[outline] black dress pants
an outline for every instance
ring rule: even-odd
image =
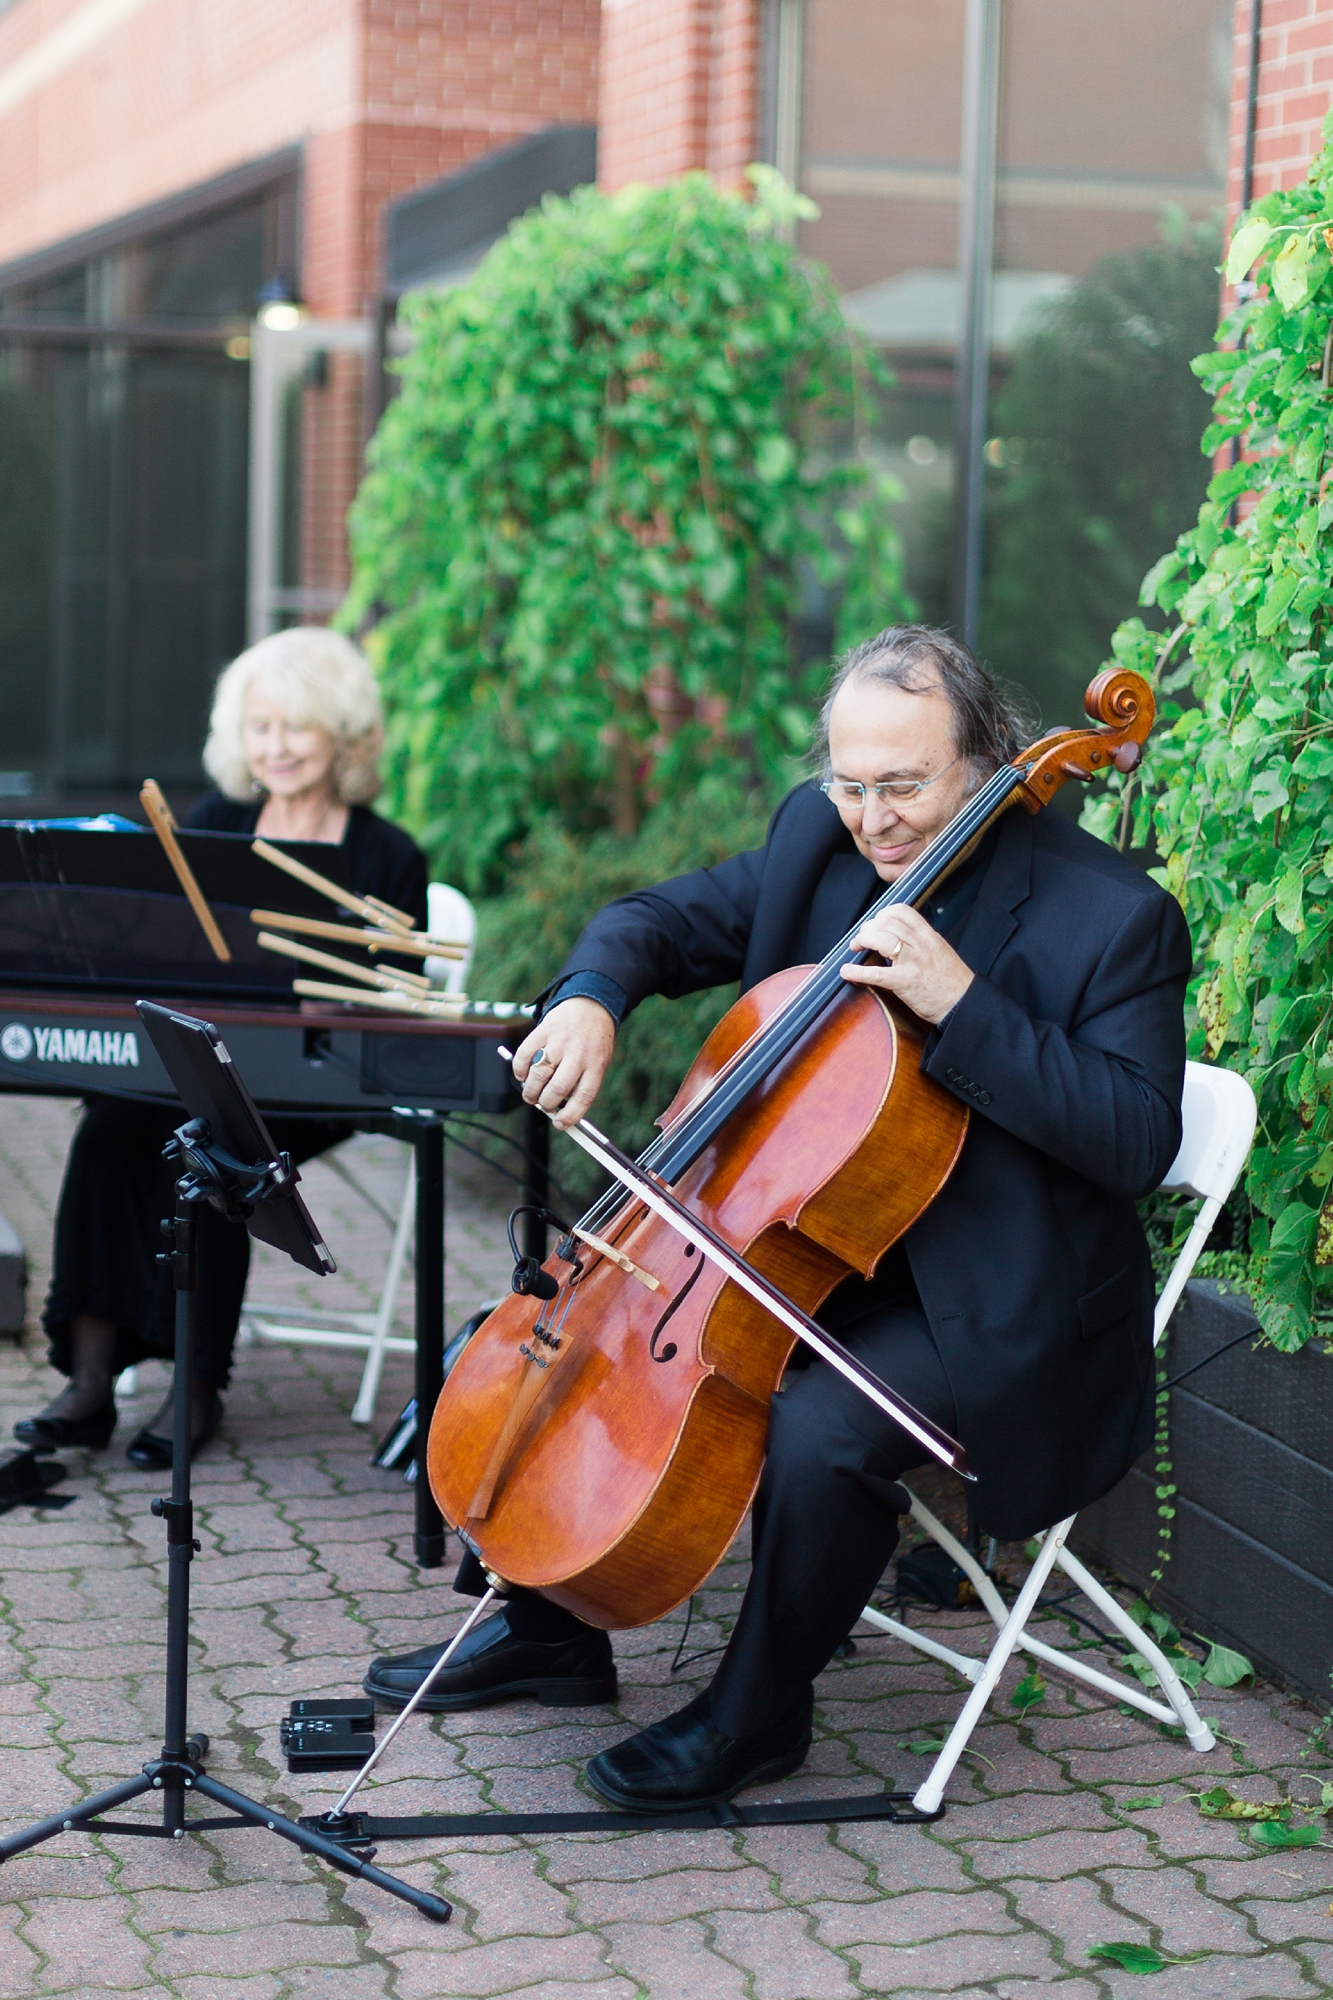
[[[169,1271],[154,1260],[164,1245],[159,1223],[173,1212],[175,1174],[162,1152],[174,1128],[185,1121],[185,1111],[104,1096],[90,1100],[68,1154],[56,1219],[52,1281],[43,1316],[53,1366],[65,1375],[71,1372],[70,1323],[77,1314],[89,1314],[110,1322],[118,1330],[114,1372],[150,1358],[170,1358],[174,1349],[174,1293]],[[204,1203],[199,1211],[195,1362],[196,1379],[203,1387],[226,1388],[249,1266],[250,1240],[247,1230]],[[299,1164],[337,1143],[353,1129],[337,1120],[274,1119],[267,1122],[276,1146]]]
[[[714,1721],[732,1737],[748,1735],[789,1714],[850,1632],[894,1552],[909,1498],[897,1479],[928,1458],[922,1446],[830,1366],[813,1357],[808,1367],[794,1371],[772,1403],[766,1463],[752,1515],[752,1573],[736,1624],[709,1691]],[[870,1286],[846,1286],[821,1318],[893,1390],[950,1433],[956,1426],[953,1392],[918,1300],[887,1302]],[[580,1630],[580,1620],[531,1591],[516,1591],[510,1601],[510,1626],[524,1637],[555,1639]],[[468,1554],[455,1587],[474,1595],[483,1587],[479,1564]]]

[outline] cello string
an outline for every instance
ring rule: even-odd
[[[1006,765],[967,803],[919,859],[836,944],[773,1018],[723,1067],[681,1119],[652,1141],[637,1163],[650,1170],[666,1167],[665,1178],[676,1177],[744,1098],[823,1011],[846,990],[840,975],[841,965],[866,955],[851,951],[851,940],[866,921],[888,908],[922,899],[1022,782],[1022,772]],[[609,1190],[593,1208],[585,1225],[604,1234],[607,1221],[627,1204],[619,1187]]]
[[[841,965],[866,957],[851,950],[851,941],[864,924],[887,909],[921,900],[1022,784],[1023,772],[1012,765],[1003,766],[966,804],[912,867],[845,933],[771,1019],[736,1052],[670,1128],[653,1139],[635,1164],[653,1171],[669,1160],[678,1175],[723,1122],[819,1015],[847,989],[840,976]],[[631,1202],[617,1185],[595,1202],[580,1225],[605,1235],[608,1222]]]

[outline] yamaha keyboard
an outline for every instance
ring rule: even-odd
[[[403,1107],[436,1112],[509,1112],[519,1104],[511,1071],[498,1049],[512,1031],[486,1015],[445,1021],[362,1015],[351,1009],[247,1006],[155,992],[153,998],[215,1024],[257,1104],[264,1112],[360,1118],[393,1113]],[[163,1068],[139,1026],[130,998],[0,990],[0,1090],[67,1096],[106,1094],[172,1105],[178,1101]]]
[[[261,1112],[346,1120],[354,1128],[390,1131],[413,1145],[416,1159],[415,1384],[418,1411],[431,1412],[440,1390],[445,1336],[444,1135],[449,1113],[509,1113],[522,1103],[499,1047],[513,1035],[517,1005],[479,1006],[461,1017],[435,1018],[297,998],[291,962],[260,949],[252,911],[275,905],[292,916],[326,916],[329,902],[254,853],[249,837],[179,828],[176,838],[232,956],[218,960],[155,836],[130,822],[0,822],[0,1091],[30,1095],[111,1096],[174,1107],[179,1100],[134,1011],[134,1000],[147,997],[213,1023]],[[524,1119],[523,1252],[544,1259],[549,1125],[531,1108]],[[426,1473],[427,1421],[418,1426],[414,1545],[419,1563],[434,1568],[444,1559],[444,1531]],[[348,889],[336,846],[283,842],[283,852]]]

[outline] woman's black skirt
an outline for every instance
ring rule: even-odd
[[[97,1316],[117,1328],[116,1372],[148,1358],[170,1358],[174,1345],[174,1294],[169,1270],[155,1261],[166,1244],[159,1225],[173,1212],[175,1174],[163,1151],[183,1113],[115,1098],[94,1098],[89,1102],[69,1152],[56,1220],[52,1281],[43,1316],[53,1367],[71,1373],[70,1323],[79,1313]],[[247,1230],[204,1203],[199,1211],[195,1362],[197,1381],[220,1390],[226,1386],[249,1267],[250,1239]],[[338,1120],[268,1120],[275,1145],[301,1163],[346,1138],[353,1128]]]

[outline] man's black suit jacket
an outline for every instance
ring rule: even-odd
[[[1132,1204],[1161,1181],[1180,1144],[1184,1054],[1183,999],[1192,954],[1180,907],[1133,864],[1049,808],[1032,817],[1017,806],[1005,814],[956,948],[977,977],[942,1028],[931,1032],[921,1063],[927,1075],[972,1107],[971,1127],[951,1179],[902,1241],[954,1394],[959,1432],[977,1476],[976,1509],[984,1528],[1007,1540],[1045,1527],[1107,1492],[1151,1440],[1153,1280],[1148,1250]],[[787,965],[822,958],[883,890],[825,797],[809,783],[788,794],[772,818],[765,847],[610,903],[588,925],[556,982],[589,970],[613,979],[635,1004],[653,992],[672,997],[739,979],[745,989]]]

